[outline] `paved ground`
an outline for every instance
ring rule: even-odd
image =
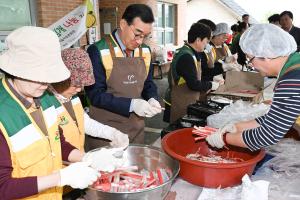
[[[163,128],[169,125],[168,124],[168,123],[163,122],[163,112],[157,115],[152,118],[147,118],[145,122],[146,125],[145,130],[145,143],[148,144],[152,144],[159,136],[160,138],[160,133],[162,129]],[[154,81],[156,84],[158,88],[158,92],[160,99],[161,106],[164,107],[164,103],[163,103],[162,99],[164,96],[164,94],[168,86],[167,76],[166,75],[162,78],[164,79],[154,79]]]

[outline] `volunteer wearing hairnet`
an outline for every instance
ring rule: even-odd
[[[62,51],[62,58],[64,63],[71,73],[70,78],[62,82],[57,83],[53,83],[50,89],[58,99],[57,105],[57,109],[59,113],[60,122],[59,124],[63,131],[66,140],[80,150],[84,151],[85,134],[110,140],[113,147],[127,147],[129,143],[129,140],[127,135],[110,126],[104,125],[92,119],[85,113],[80,100],[76,94],[85,86],[91,85],[95,83],[93,72],[92,64],[87,53],[83,50],[78,48],[76,49],[66,49]]]
[[[213,36],[210,42],[210,45],[212,45],[213,62],[215,63],[218,62],[222,63],[222,67],[224,71],[229,71],[231,70],[240,71],[240,68],[236,61],[237,58],[231,54],[230,48],[226,45],[225,41],[226,41],[228,36],[226,35],[230,33],[229,26],[225,23],[220,23],[216,25],[216,29],[217,30],[213,31]]]
[[[5,73],[5,77],[1,79],[0,88],[0,150],[1,154],[0,159],[0,189],[1,199],[62,199],[62,186],[69,185],[74,188],[85,188],[96,180],[100,175],[98,171],[90,167],[88,162],[77,162],[82,160],[83,153],[67,142],[59,129],[58,116],[54,104],[54,96],[46,91],[48,84],[62,81],[69,78],[70,73],[64,64],[61,58],[61,51],[58,36],[52,31],[45,28],[27,26],[18,29],[9,34],[6,39],[6,43],[8,48],[0,57],[0,67]],[[62,160],[74,163],[62,169]]]
[[[271,24],[259,24],[251,26],[241,37],[240,46],[252,64],[263,76],[278,76],[278,80],[274,89],[274,94],[271,107],[268,113],[254,120],[227,125],[206,138],[207,142],[213,147],[222,148],[224,145],[229,144],[248,148],[253,151],[277,143],[288,131],[294,124],[297,124],[297,119],[300,114],[300,54],[295,52],[297,47],[295,40],[291,35],[275,25]]]

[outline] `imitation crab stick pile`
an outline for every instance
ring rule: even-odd
[[[101,190],[105,192],[135,192],[154,187],[158,186],[164,183],[170,179],[172,173],[170,169],[159,168],[153,171],[142,170],[138,173],[138,166],[128,166],[130,167],[120,168],[112,172],[101,172],[101,177],[94,183],[92,187],[96,189]]]
[[[194,153],[188,154],[187,153],[186,158],[203,162],[212,163],[235,163],[243,161],[242,159],[234,158],[230,158],[227,156],[228,158],[224,158],[220,156],[216,155],[213,154],[213,153],[206,155],[204,155],[200,154],[200,148]],[[194,140],[197,141],[204,139],[209,135],[217,131],[218,129],[206,126],[204,127],[198,126],[200,127],[194,126],[194,128],[192,132],[196,137],[195,136]]]
[[[198,136],[194,138],[195,140],[196,141],[204,139],[209,135],[217,131],[217,129],[215,128],[210,127],[206,126],[204,127],[198,126],[200,127],[194,126],[194,130],[192,131],[193,135],[194,135]]]
[[[228,158],[224,158],[220,156],[212,154],[210,154],[206,155],[206,156],[199,153],[200,152],[200,148],[199,148],[196,153],[191,154],[187,154],[186,157],[187,158],[193,160],[202,161],[200,162],[215,163],[235,163],[243,161],[243,159],[237,158],[229,158],[229,155]]]

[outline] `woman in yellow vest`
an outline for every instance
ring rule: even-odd
[[[80,162],[85,154],[66,142],[58,126],[58,118],[54,103],[55,97],[46,91],[48,84],[62,81],[69,78],[70,73],[62,61],[59,40],[55,33],[46,28],[25,26],[14,31],[6,38],[6,43],[8,48],[0,57],[0,68],[5,73],[5,77],[1,79],[0,86],[0,150],[1,154],[0,159],[0,199],[45,199],[57,200],[62,199],[62,186],[69,185],[74,188],[85,188],[94,182],[100,174],[94,169],[88,166],[92,163],[84,162]],[[74,163],[63,169],[62,168],[62,160]]]
[[[213,31],[213,36],[210,42],[210,44],[212,47],[211,52],[213,60],[213,63],[219,62],[222,63],[222,67],[224,71],[229,71],[233,70],[235,71],[239,71],[241,70],[241,66],[237,64],[236,60],[237,58],[231,54],[231,52],[229,48],[225,42],[226,41],[228,37],[227,35],[230,31],[228,25],[225,23],[220,23],[216,25],[216,29],[217,30]]]
[[[92,64],[88,55],[84,50],[78,48],[76,49],[66,49],[62,51],[62,58],[65,64],[71,73],[70,78],[62,82],[52,84],[51,90],[59,101],[59,104],[56,109],[57,109],[60,120],[59,126],[63,129],[65,139],[80,150],[84,152],[84,144],[85,134],[95,137],[98,137],[110,140],[113,147],[127,147],[129,143],[129,140],[127,135],[110,126],[104,125],[92,119],[85,113],[80,100],[76,94],[85,86],[91,85],[95,83],[93,72]]]

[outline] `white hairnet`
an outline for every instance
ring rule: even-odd
[[[240,46],[244,53],[252,55],[256,57],[269,58],[275,58],[281,56],[287,56],[296,51],[297,47],[295,40],[290,34],[279,27],[275,25],[271,24],[256,24],[247,29],[242,35],[239,42]]]
[[[213,36],[216,36],[222,34],[226,34],[230,33],[230,31],[228,25],[225,23],[220,23],[216,25],[216,28],[214,32],[213,30]]]

